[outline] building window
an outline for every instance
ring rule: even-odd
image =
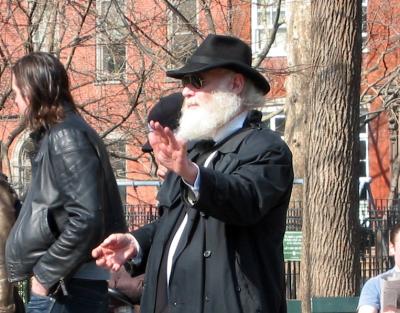
[[[285,126],[285,116],[283,115],[277,115],[270,119],[270,128],[279,133],[282,138],[284,136]]]
[[[126,180],[126,160],[123,158],[126,154],[126,145],[124,141],[119,139],[106,139],[105,142],[107,146],[108,151],[110,155],[110,160],[117,182],[121,180]],[[119,185],[118,187],[123,204],[126,204],[127,193],[126,192],[126,186]]]
[[[196,38],[190,29],[189,25],[196,27],[197,23],[197,11],[196,0],[176,0],[172,2],[176,8],[185,18],[187,22],[171,10],[168,13],[169,23],[168,32],[169,44],[170,42],[169,51],[171,52],[172,56],[169,61],[168,68],[177,68],[184,64],[189,57],[190,57],[197,46]]]
[[[97,46],[96,65],[97,81],[118,81],[125,79],[126,67],[126,47],[127,27],[124,22],[125,17],[124,16],[125,5],[123,0],[97,0],[98,15],[97,24]]]
[[[368,184],[370,180],[369,173],[368,145],[368,134],[367,125],[362,125],[364,126],[360,129],[359,138],[360,149],[359,162],[359,172],[360,194],[360,200],[368,200],[368,195],[367,191],[368,187]],[[264,122],[268,127],[273,130],[277,132],[283,137],[285,129],[285,117],[283,114],[279,114]]]
[[[368,13],[367,15],[368,9],[368,1],[366,0],[362,0],[362,47],[364,52],[367,48],[368,30]]]
[[[367,200],[368,198],[367,188],[370,180],[369,174],[369,170],[368,147],[368,131],[367,124],[364,124],[360,130],[359,137],[360,151],[359,167],[360,189],[360,200]]]
[[[49,52],[53,50],[55,42],[57,41],[58,33],[57,8],[52,1],[46,1],[42,2],[34,0],[28,0],[28,8],[30,13],[31,19],[30,31],[32,36],[33,51],[44,51]]]
[[[269,41],[274,29],[274,23],[277,13],[277,0],[256,0],[252,2],[252,33],[253,51],[256,53],[260,53]],[[279,22],[279,27],[277,31],[275,39],[267,56],[286,56],[287,27],[285,21],[286,4],[284,0],[282,0],[281,4]]]
[[[23,143],[20,149],[18,157],[17,170],[17,180],[15,183],[15,189],[20,198],[24,198],[31,182],[32,175],[31,172],[31,160],[33,156],[34,149],[34,145],[30,137],[23,142]]]

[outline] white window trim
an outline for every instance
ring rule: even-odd
[[[363,46],[365,42],[368,42],[368,0],[362,0],[362,8],[366,7],[366,19],[365,23],[367,24],[367,31],[363,31],[362,29],[362,44]],[[362,49],[362,53],[367,53],[369,52],[368,45],[367,45]],[[363,20],[362,23],[364,22]]]
[[[189,30],[177,32],[173,33],[173,24],[174,12],[168,8],[167,13],[167,40],[168,46],[171,50],[173,43],[173,38],[178,35],[190,35],[191,31]],[[195,14],[195,26],[200,24],[199,23],[199,14]],[[198,4],[196,0],[195,3],[195,12],[198,12]],[[168,68],[172,69],[175,67],[170,63],[172,62],[168,62]],[[171,2],[175,5],[176,3],[175,4],[176,0]]]
[[[261,51],[258,47],[257,43],[259,40],[259,38],[257,38],[257,31],[261,28],[258,24],[257,17],[258,19],[258,9],[257,0],[252,0],[251,5],[251,22],[252,48],[253,54],[257,55],[257,54],[261,53]],[[278,57],[287,56],[287,51],[285,48],[272,45],[269,51],[267,56],[270,57]],[[281,8],[281,15],[284,10],[286,15],[287,10],[286,6],[286,2],[282,4],[285,8]],[[280,27],[281,30],[287,30],[286,23],[282,25]],[[271,23],[272,25],[272,20]]]
[[[366,159],[365,157],[366,165],[366,176],[360,176],[360,178],[369,179],[370,179],[369,168],[369,156],[368,152],[369,148],[368,135],[368,125],[366,125],[366,132],[364,133],[359,133],[359,138],[360,142],[363,141],[365,141],[366,149]]]
[[[57,14],[56,23],[54,31],[54,36],[53,41],[56,42],[59,40],[60,32],[60,24],[58,12],[54,12],[50,11],[55,9],[51,7],[50,2],[46,4],[46,8],[42,14],[41,20],[35,22],[35,17],[33,17],[34,23],[38,23],[36,30],[32,35],[32,42],[34,51],[45,51],[49,52],[46,48],[46,35],[49,30],[51,19],[53,18],[52,13]],[[28,0],[28,8],[31,9],[32,4],[36,0]],[[39,13],[36,10],[35,13]]]
[[[25,131],[20,135],[19,139],[16,142],[14,149],[13,149],[11,158],[10,163],[11,168],[10,169],[10,175],[11,173],[10,182],[16,187],[16,183],[20,181],[20,166],[19,162],[23,147],[24,147],[26,142],[29,138],[29,131]],[[18,191],[22,191],[20,190],[18,189]]]
[[[102,44],[102,40],[101,38],[102,34],[96,31],[96,72],[95,70],[96,78],[96,85],[111,84],[119,84],[122,80],[126,81],[127,77],[127,68],[128,66],[127,61],[128,53],[127,44],[124,45],[125,49],[126,63],[124,72],[120,74],[115,74],[105,72],[103,65],[104,65],[104,50]],[[98,15],[97,19],[100,17],[101,13],[101,6],[103,2],[112,2],[112,0],[96,0],[96,7],[100,9],[97,10]],[[124,1],[123,10],[127,9],[126,8],[126,1]],[[96,20],[96,28],[98,27]]]

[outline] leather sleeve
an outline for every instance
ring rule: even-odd
[[[220,156],[215,165],[215,169],[200,167],[200,188],[198,201],[194,204],[195,208],[226,223],[243,226],[255,224],[267,215],[269,211],[289,201],[293,182],[293,174],[291,152],[279,136],[267,130],[255,130],[244,142],[238,151]]]
[[[54,243],[38,261],[33,270],[34,274],[42,285],[49,288],[65,277],[81,263],[89,258],[91,251],[101,240],[104,230],[103,212],[101,208],[101,190],[99,185],[102,180],[100,176],[102,172],[99,159],[96,152],[83,132],[76,129],[61,129],[49,136],[49,153],[52,166],[48,167],[54,171],[48,175],[54,175],[56,186],[63,200],[63,208],[67,217],[65,225],[62,225],[62,231]]]

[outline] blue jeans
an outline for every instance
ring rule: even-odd
[[[71,279],[67,284],[68,296],[61,295],[55,296],[40,296],[32,294],[30,300],[27,305],[26,313],[104,313],[108,313],[108,288],[107,281],[77,279]]]

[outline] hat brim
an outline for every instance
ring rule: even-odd
[[[270,91],[270,86],[266,78],[262,75],[256,70],[246,64],[237,62],[234,63],[230,62],[218,62],[211,64],[189,62],[181,68],[176,70],[171,70],[166,72],[166,76],[173,78],[180,79],[184,76],[189,74],[193,74],[207,71],[212,69],[219,68],[224,68],[229,69],[242,74],[253,82],[256,87],[266,94]]]
[[[143,144],[141,148],[142,152],[147,153],[149,153],[153,151],[153,150],[148,140],[145,144]]]

